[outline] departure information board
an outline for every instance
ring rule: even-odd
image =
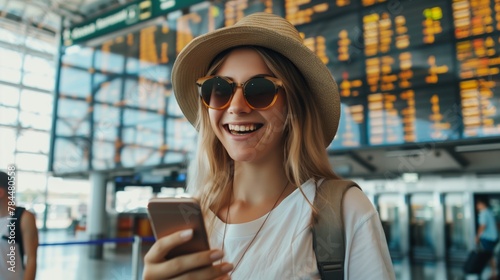
[[[186,10],[174,12],[99,40],[63,48],[57,93],[58,99],[54,136],[52,169],[61,173],[90,170],[107,170],[116,168],[166,164],[182,161],[187,153],[192,150],[196,133],[182,116],[171,91],[170,78],[172,66],[177,54],[195,37],[215,29],[232,25],[248,14],[262,11],[281,15],[295,25],[303,37],[305,44],[319,56],[337,81],[342,103],[342,115],[338,132],[329,149],[344,150],[375,146],[388,146],[412,143],[496,137],[500,135],[500,0],[395,1],[391,0],[235,0],[231,1],[201,2]]]

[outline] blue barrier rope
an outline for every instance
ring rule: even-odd
[[[97,240],[79,241],[58,242],[50,243],[42,243],[38,245],[40,246],[46,246],[67,245],[92,245],[108,243],[130,243],[134,242],[134,238],[133,237],[130,237],[126,238],[121,238],[101,239]],[[154,242],[156,239],[153,237],[141,237],[142,242],[143,241]]]

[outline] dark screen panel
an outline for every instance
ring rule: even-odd
[[[169,26],[173,26],[176,32],[176,51],[178,53],[194,38],[208,32],[224,26],[224,14],[220,11],[220,7],[216,5],[207,5],[207,6],[199,8],[195,10],[191,9],[189,13],[177,17],[169,18]]]
[[[439,84],[448,83],[455,80],[454,73],[454,67],[453,48],[451,44],[441,44],[432,46],[422,47],[418,49],[371,57],[366,59],[366,74],[367,84],[370,93],[376,93]]]
[[[464,138],[500,136],[500,113],[498,109],[500,106],[500,79],[498,75],[492,79],[474,79],[460,82],[460,94],[463,114]]]
[[[331,18],[337,15],[349,13],[357,9],[360,5],[359,0],[311,0],[307,1],[299,0],[284,0],[286,19],[289,20],[292,24],[297,25],[305,24]]]
[[[405,50],[424,45],[430,45],[442,42],[447,42],[451,39],[451,12],[450,7],[445,4],[448,2],[438,1],[402,1],[398,9],[392,9],[392,5],[379,5],[373,8],[365,9],[363,13],[363,25],[365,49],[365,55],[369,57],[371,56],[385,54],[392,51]]]
[[[500,3],[495,0],[453,0],[452,3],[454,26],[455,24],[455,37],[458,39],[462,39],[474,36],[478,36],[488,34],[496,31],[500,31]]]
[[[364,65],[362,47],[362,32],[357,23],[360,19],[359,15],[355,14],[346,14],[348,15],[338,16],[332,19],[319,21],[312,23],[297,26],[297,28],[304,36],[304,41],[307,46],[316,53],[327,66],[338,84],[342,104],[341,109],[341,119],[336,137],[328,149],[354,148],[363,146],[364,140],[364,132],[366,128],[364,115],[365,113],[365,101],[366,95],[363,90],[364,82]]]
[[[388,0],[361,0],[362,4],[365,7],[369,7],[378,4],[383,3],[387,3]],[[394,8],[398,8],[401,4],[401,1],[397,1],[397,3],[393,4],[394,6]]]
[[[334,140],[328,148],[330,150],[344,149],[361,147],[364,142],[366,128],[365,111],[365,98],[356,97],[358,98],[341,98],[341,120],[339,124],[338,130]]]
[[[458,64],[457,75],[459,79],[460,103],[462,107],[463,123],[463,138],[491,137],[500,135],[500,114],[498,110],[500,103],[500,22],[500,3],[496,1],[454,1],[454,7],[455,35],[460,39],[456,43],[457,62]]]
[[[234,0],[230,1],[224,1],[225,3],[218,5],[214,7],[217,13],[223,13],[225,20],[225,26],[230,26],[234,24],[238,21],[245,16],[258,12],[262,12],[271,13],[279,15],[284,16],[283,7],[281,1],[276,1],[268,0],[264,1],[246,0]]]
[[[368,97],[368,139],[370,145],[390,145],[417,142],[422,142],[452,140],[459,138],[459,111],[456,105],[456,97],[450,93],[449,87],[440,87],[436,86],[419,89],[410,89],[401,91],[393,92],[370,94]]]

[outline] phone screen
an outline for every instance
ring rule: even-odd
[[[148,204],[148,213],[156,240],[157,239],[178,231],[189,229],[193,229],[193,236],[191,240],[179,246],[174,248],[167,254],[166,258],[170,259],[178,256],[202,251],[209,250],[209,245],[201,209],[198,202],[192,198],[152,198]]]

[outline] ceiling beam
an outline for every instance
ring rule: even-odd
[[[52,5],[50,6],[44,3],[36,1],[30,0],[18,0],[20,1],[38,8],[41,9],[46,12],[52,12],[59,15],[63,16],[71,20],[71,21],[78,22],[83,20],[83,16],[76,14],[79,12],[67,11],[69,10],[59,8],[60,4],[61,5],[65,3],[61,0],[52,0],[51,3]]]
[[[377,171],[377,168],[373,165],[364,159],[357,153],[354,151],[350,151],[345,154],[351,157],[350,158],[358,164],[365,168],[367,170],[373,173]]]

